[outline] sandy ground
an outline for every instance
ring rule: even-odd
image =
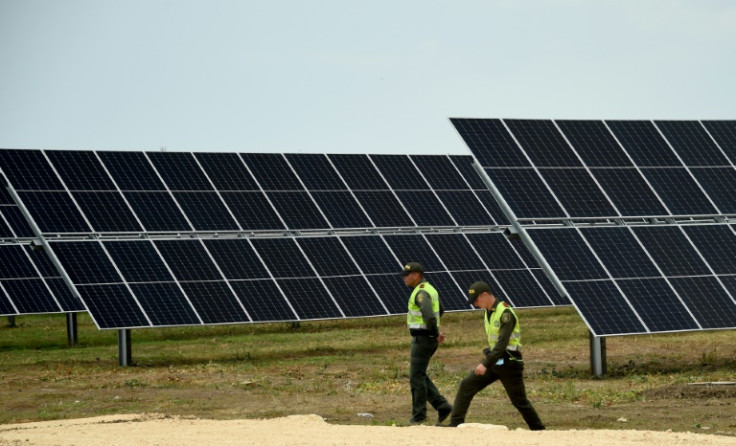
[[[396,427],[382,426],[330,425],[317,415],[296,415],[282,418],[259,420],[204,420],[146,414],[142,415],[118,415],[71,420],[0,425],[0,445],[127,445],[281,445],[288,446],[309,445],[410,445],[423,444],[468,446],[477,445],[537,445],[552,446],[571,445],[662,446],[689,445],[707,446],[736,445],[736,438],[732,437],[686,433],[621,430],[585,430],[532,432],[525,430],[508,431],[505,426],[466,424],[456,429],[427,426]]]

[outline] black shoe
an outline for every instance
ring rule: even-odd
[[[440,426],[442,422],[444,422],[452,412],[452,406],[443,409],[439,409],[438,412],[438,417],[437,421],[435,425]]]

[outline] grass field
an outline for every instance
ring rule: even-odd
[[[67,348],[65,318],[58,315],[17,317],[16,327],[0,326],[0,392],[5,410],[0,411],[0,424],[113,414],[150,412],[218,419],[274,417],[291,414],[319,414],[332,424],[405,424],[410,416],[408,357],[410,339],[403,317],[307,322],[295,327],[289,323],[133,330],[133,367],[119,367],[116,331],[98,331],[86,315],[79,314],[79,346]],[[691,386],[694,382],[736,381],[736,331],[724,331],[607,338],[608,375],[599,380],[590,375],[587,329],[573,308],[518,310],[522,323],[528,395],[550,429],[634,429],[688,431],[736,436],[736,386]],[[430,365],[430,375],[447,399],[453,400],[458,383],[479,361],[485,338],[481,312],[447,313],[442,322],[449,341],[442,345]],[[498,382],[477,395],[471,406],[467,421],[506,425],[510,428],[525,427]]]

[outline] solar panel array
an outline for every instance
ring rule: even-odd
[[[470,309],[464,302],[465,288],[478,278],[492,281],[518,306],[544,306],[565,304],[521,242],[508,240],[502,232],[509,222],[474,169],[471,156],[336,155],[0,150],[0,169],[20,200],[7,205],[26,208],[50,250],[100,329],[361,317],[405,313],[408,291],[398,274],[405,262],[418,261],[424,263],[428,279],[441,290],[446,310]]]
[[[524,229],[539,250],[594,334],[611,335],[709,329],[736,328],[736,230],[731,222],[736,214],[736,121],[575,121],[472,119],[452,119],[454,125],[511,211],[509,217]]]

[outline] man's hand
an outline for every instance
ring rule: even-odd
[[[482,364],[478,364],[475,369],[474,373],[479,376],[481,376],[485,374],[487,370],[487,368]]]
[[[444,333],[440,333],[436,338],[439,344],[443,343],[444,342],[446,338],[446,334]]]

